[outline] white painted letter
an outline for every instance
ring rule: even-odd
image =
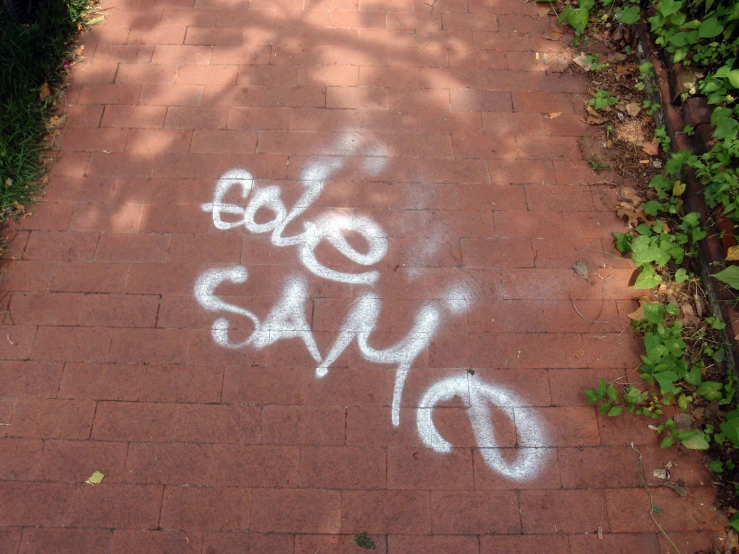
[[[469,415],[473,431],[485,463],[493,470],[512,480],[521,481],[534,477],[540,470],[547,454],[546,450],[541,447],[546,445],[541,423],[537,421],[527,421],[525,427],[527,431],[526,443],[534,448],[518,448],[519,456],[514,462],[510,463],[503,458],[501,451],[497,446],[489,407],[489,403],[505,407],[523,406],[524,404],[518,397],[507,391],[463,374],[440,381],[429,388],[420,401],[417,413],[417,424],[422,443],[438,452],[449,452],[453,446],[440,435],[432,420],[432,411],[437,404],[457,396],[466,396],[469,392],[470,400]],[[517,413],[514,408],[514,421]]]
[[[229,320],[222,317],[215,320],[211,328],[214,341],[218,344],[228,348],[238,348],[248,345],[254,337],[259,334],[260,326],[259,319],[251,312],[238,306],[225,302],[215,295],[215,290],[221,283],[228,281],[234,284],[244,284],[248,277],[247,269],[240,266],[233,266],[228,268],[218,268],[209,270],[199,277],[195,285],[195,296],[200,305],[204,308],[211,311],[224,311],[243,315],[252,321],[255,327],[249,339],[240,343],[231,343],[228,336]]]
[[[213,203],[203,204],[201,207],[203,211],[211,211],[214,224],[218,230],[225,230],[239,226],[244,224],[243,218],[245,209],[234,204],[224,204],[223,199],[232,186],[238,184],[241,189],[241,198],[246,199],[251,191],[253,184],[253,177],[248,171],[240,169],[236,169],[227,172],[221,177],[217,183]],[[222,220],[221,213],[236,214],[242,216],[242,219],[234,222],[226,222]]]

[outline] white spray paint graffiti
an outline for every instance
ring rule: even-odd
[[[249,310],[221,299],[215,290],[223,283],[242,285],[248,281],[248,270],[240,265],[206,270],[195,283],[195,296],[200,305],[207,310],[246,318],[254,328],[247,339],[233,343],[229,333],[231,321],[225,314],[218,317],[211,326],[212,337],[217,344],[226,348],[252,347],[258,351],[284,339],[299,338],[316,363],[316,376],[321,379],[354,340],[362,357],[372,363],[395,366],[395,378],[392,403],[392,424],[399,426],[401,400],[407,376],[415,360],[428,346],[439,326],[444,312],[453,316],[464,314],[472,296],[465,286],[458,284],[449,287],[442,301],[427,302],[420,306],[408,335],[384,350],[370,346],[371,335],[376,328],[381,308],[381,299],[370,290],[360,295],[347,314],[336,338],[326,354],[322,357],[305,314],[305,306],[309,299],[308,288],[304,277],[295,274],[289,277],[278,300],[263,321]],[[216,185],[213,201],[202,205],[203,211],[210,212],[216,229],[227,230],[241,226],[254,234],[271,233],[271,242],[276,247],[296,247],[298,258],[307,271],[321,278],[350,285],[372,287],[381,276],[377,270],[353,272],[341,271],[323,265],[315,256],[315,250],[322,241],[332,245],[342,256],[360,266],[368,268],[380,262],[388,252],[388,238],[382,227],[366,216],[327,211],[311,221],[304,221],[302,232],[286,237],[286,227],[301,216],[321,195],[327,179],[344,164],[341,159],[323,159],[309,165],[300,176],[304,191],[289,211],[282,200],[280,187],[273,185],[257,189],[252,174],[242,169],[231,170],[223,175]],[[468,413],[475,436],[486,464],[506,477],[519,480],[532,476],[541,464],[540,448],[521,448],[517,461],[510,463],[504,460],[496,444],[489,403],[501,406],[521,406],[521,400],[503,389],[475,380],[468,381],[467,374],[438,381],[422,396],[417,413],[417,426],[423,443],[441,454],[453,448],[438,432],[431,418],[434,406],[457,395],[469,395],[472,400]],[[542,445],[543,440],[538,422],[523,422],[530,435],[525,442],[529,446]],[[357,233],[366,241],[367,252],[358,252],[346,239],[346,232]],[[255,216],[262,208],[274,214],[270,221],[258,223]],[[231,189],[238,191],[239,204],[224,201]],[[383,169],[375,157],[369,167],[375,173]]]
[[[216,228],[224,230],[242,226],[254,233],[264,233],[272,231],[272,244],[279,247],[296,246],[302,263],[309,271],[322,278],[349,284],[373,284],[379,277],[379,271],[370,271],[356,274],[336,271],[323,265],[316,259],[314,251],[320,242],[325,240],[337,249],[343,256],[360,265],[371,266],[378,262],[387,254],[388,246],[387,236],[375,222],[363,216],[326,213],[315,221],[305,221],[303,233],[288,237],[283,236],[287,225],[304,213],[320,195],[324,187],[324,180],[311,180],[317,177],[326,178],[327,170],[320,171],[315,169],[307,171],[303,180],[305,191],[289,213],[280,197],[280,187],[272,186],[256,190],[246,208],[230,203],[224,203],[224,198],[233,186],[240,189],[242,199],[246,200],[253,189],[253,177],[249,172],[242,170],[229,171],[218,181],[213,202],[202,205],[203,211],[211,212]],[[367,254],[360,253],[351,246],[343,234],[347,231],[353,231],[363,236],[369,246]],[[255,215],[263,207],[274,213],[274,219],[266,223],[255,223]],[[221,213],[241,216],[235,221],[223,221]]]
[[[420,400],[417,411],[417,424],[422,443],[438,452],[451,452],[452,445],[438,432],[432,420],[433,408],[441,402],[450,400],[456,396],[465,397],[469,394],[470,404],[468,413],[476,441],[486,464],[510,480],[521,481],[532,478],[541,469],[547,453],[540,447],[545,445],[545,438],[541,424],[527,420],[533,419],[525,412],[516,412],[514,407],[527,405],[523,400],[502,388],[485,383],[474,377],[463,374],[439,381],[429,388]],[[530,447],[518,449],[518,458],[510,464],[503,458],[497,445],[490,410],[490,404],[502,407],[510,407],[514,413],[509,415],[516,424],[520,422],[521,443]]]

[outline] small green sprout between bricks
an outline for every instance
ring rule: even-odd
[[[363,549],[375,550],[376,546],[375,544],[366,532],[356,533],[351,543],[356,546]]]

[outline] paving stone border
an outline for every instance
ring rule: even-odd
[[[654,66],[655,76],[651,78],[652,102],[661,104],[661,111],[654,114],[657,126],[664,124],[674,150],[685,150],[699,154],[707,152],[712,145],[711,109],[705,97],[693,97],[681,103],[681,94],[692,78],[692,72],[681,64],[672,64],[668,69],[661,57],[646,23],[635,24],[634,48],[641,61],[650,61]],[[728,286],[712,278],[711,274],[719,271],[727,265],[725,259],[728,248],[737,244],[731,221],[723,215],[719,207],[711,213],[705,202],[702,192],[703,186],[689,168],[681,175],[687,186],[684,200],[687,211],[701,213],[701,223],[707,231],[707,237],[699,242],[699,254],[701,262],[701,277],[714,313],[720,314],[727,327],[722,333],[723,340],[731,346],[731,355],[727,359],[728,366],[736,372],[736,361],[739,357],[739,348],[735,338],[739,333],[739,311],[736,298]],[[691,125],[696,131],[692,137],[682,132],[686,125]]]

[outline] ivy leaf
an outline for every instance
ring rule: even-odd
[[[689,384],[696,386],[700,386],[702,378],[702,374],[701,369],[697,366],[693,366],[686,374],[683,379]]]
[[[731,442],[734,447],[739,447],[739,418],[733,418],[721,423],[721,433]]]
[[[683,268],[681,268],[676,271],[674,276],[676,283],[680,284],[688,280],[687,271]]]
[[[613,232],[615,238],[614,245],[617,250],[622,254],[625,254],[631,251],[631,247],[632,235],[623,233]]]
[[[677,12],[682,7],[683,3],[679,1],[677,2],[673,0],[661,0],[657,5],[657,10],[663,15],[661,16],[667,17],[672,14]]]
[[[673,372],[669,371],[663,371],[654,374],[654,378],[659,384],[662,393],[666,394],[670,393],[675,394],[680,392],[680,390],[674,386],[674,382],[678,380],[678,375]]]
[[[581,8],[575,9],[570,11],[567,17],[567,24],[568,22],[579,36],[584,31],[588,24],[588,19],[590,15],[587,9]]]
[[[712,38],[717,36],[722,33],[724,29],[723,25],[719,23],[717,17],[712,17],[703,21],[700,25],[698,32],[698,36],[701,38]]]
[[[676,434],[676,438],[680,441],[682,445],[689,449],[698,450],[706,450],[710,447],[707,441],[706,441],[703,433],[698,431],[684,431]]]
[[[730,266],[720,272],[712,275],[716,279],[731,286],[732,288],[739,289],[739,266]]]
[[[686,343],[678,339],[672,338],[664,341],[664,345],[670,354],[676,357],[682,356],[682,352],[686,345]]]
[[[651,267],[647,267],[641,271],[635,282],[634,287],[636,289],[650,289],[662,283],[662,279],[661,276],[657,275]],[[738,277],[738,284],[739,282],[739,275]]]
[[[616,18],[619,22],[624,24],[631,25],[637,23],[640,19],[641,11],[640,6],[636,5],[631,6],[626,8],[618,11],[616,14]]]
[[[696,394],[703,396],[706,400],[711,401],[719,399],[722,397],[722,393],[720,392],[723,387],[722,383],[714,381],[705,381],[700,385],[696,391]]]
[[[663,439],[660,444],[660,448],[667,448],[673,445],[674,439],[671,435],[664,438]]]
[[[622,412],[622,406],[614,406],[608,411],[607,415],[611,417],[615,417],[621,414]]]
[[[713,460],[709,465],[709,467],[713,472],[718,473],[723,473],[724,469],[723,464],[723,462],[719,460]]]
[[[739,513],[735,513],[731,518],[729,523],[735,530],[739,531]]]
[[[735,88],[739,89],[739,69],[731,70],[728,74],[728,80],[731,85]]]
[[[644,316],[650,323],[657,324],[661,323],[665,308],[662,304],[650,304],[646,303],[642,305]]]

